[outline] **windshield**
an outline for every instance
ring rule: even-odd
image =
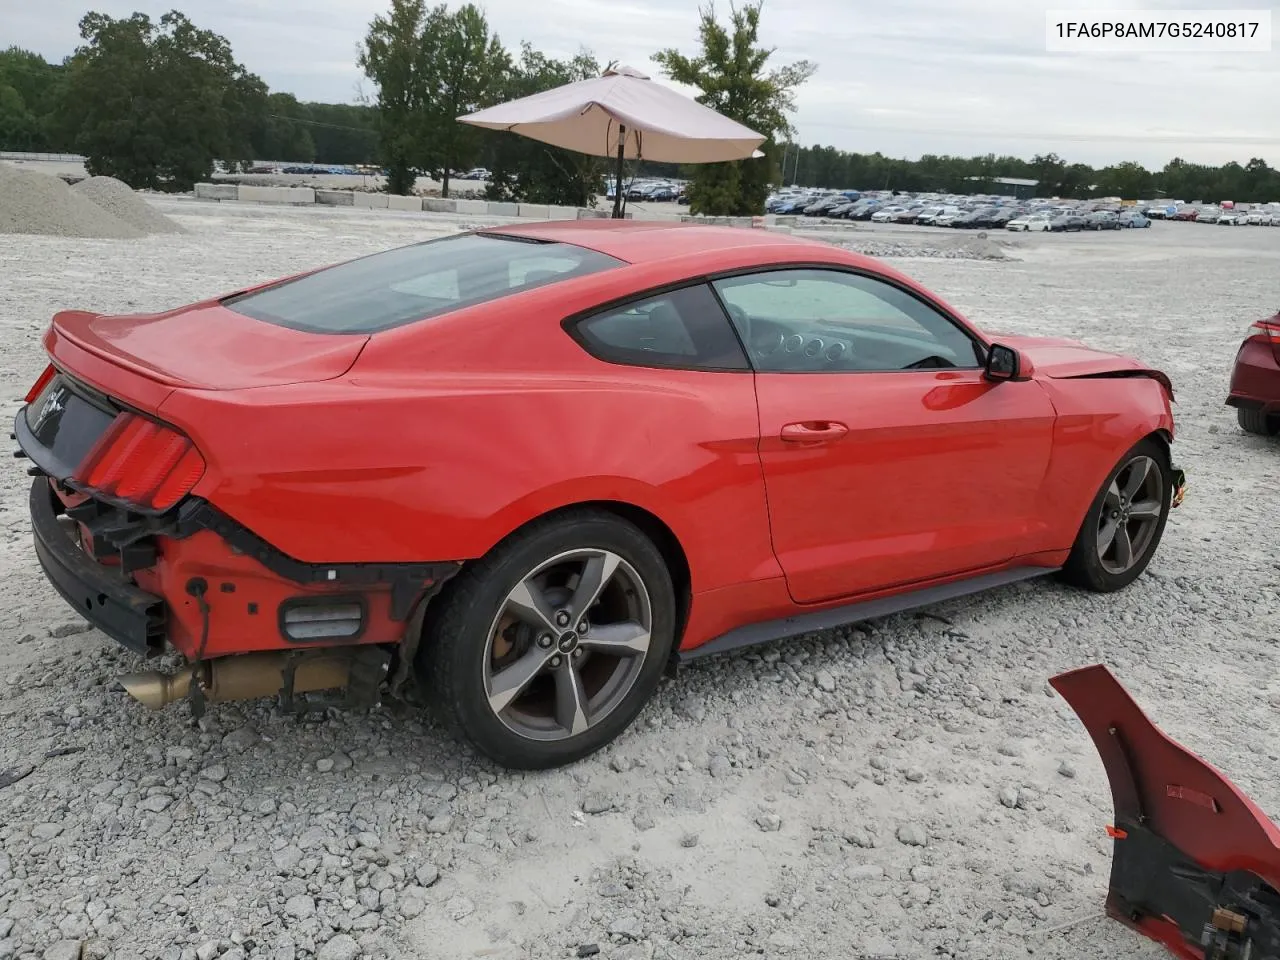
[[[262,290],[224,299],[223,305],[258,320],[305,331],[336,334],[371,333],[425,319],[559,281],[584,276],[625,264],[613,257],[574,245],[492,234],[471,233],[450,236],[395,249],[340,264]]]

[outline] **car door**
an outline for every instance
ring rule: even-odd
[[[1003,564],[1020,553],[1042,525],[1036,500],[1048,467],[1055,413],[1047,395],[1035,381],[993,383],[982,377],[982,346],[943,310],[883,278],[834,268],[788,268],[721,278],[713,283],[750,354],[755,370],[761,434],[760,448],[774,549],[795,602],[818,602]]]

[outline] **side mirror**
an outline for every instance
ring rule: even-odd
[[[987,380],[995,382],[1015,380],[1020,379],[1022,368],[1021,357],[1016,349],[998,343],[991,346],[987,356],[984,375]]]

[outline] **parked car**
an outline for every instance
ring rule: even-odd
[[[1087,225],[1089,229],[1096,230],[1122,229],[1119,217],[1114,213],[1110,211],[1096,211],[1087,217]]]
[[[1120,215],[1119,220],[1121,226],[1127,228],[1149,228],[1152,220],[1135,210]]]
[[[1219,214],[1216,221],[1218,225],[1242,225],[1245,221],[1245,215],[1233,210],[1228,210]]]
[[[1050,223],[1049,229],[1053,232],[1072,232],[1081,231],[1087,228],[1089,223],[1086,217],[1074,214],[1063,214],[1053,219]]]
[[[1046,214],[1023,215],[1010,221],[1006,225],[1007,230],[1018,232],[1041,232],[1049,230],[1053,218]]]
[[[1246,218],[1245,222],[1250,225],[1260,225],[1269,226],[1273,224],[1274,217],[1269,211],[1257,210],[1249,213]]]
[[[1239,425],[1248,433],[1269,436],[1280,434],[1280,312],[1273,317],[1251,324],[1238,350],[1234,365],[1226,404],[1236,408]]]
[[[121,684],[148,705],[278,696],[285,707],[369,705],[385,690],[417,689],[447,723],[499,763],[524,769],[558,766],[596,751],[630,726],[673,663],[1060,571],[1066,581],[1099,593],[1125,588],[1147,568],[1183,482],[1169,455],[1174,429],[1169,378],[1138,361],[1061,339],[993,338],[903,273],[833,245],[732,228],[621,220],[529,223],[436,238],[157,314],[113,317],[73,309],[56,314],[43,340],[51,361],[16,416],[14,433],[34,472],[29,501],[37,561],[69,605],[109,636],[140,654],[175,649],[189,661],[178,674],[130,674]],[[663,456],[634,438],[662,436]]]
[[[892,220],[895,214],[903,212],[905,208],[899,205],[891,205],[880,208],[870,215],[871,222],[882,223],[886,223]]]

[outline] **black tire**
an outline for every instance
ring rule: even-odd
[[[1247,433],[1263,436],[1274,436],[1280,433],[1280,416],[1267,414],[1259,410],[1249,410],[1242,408],[1237,408],[1237,417],[1240,427]]]
[[[1113,592],[1128,586],[1145,571],[1158,547],[1166,525],[1172,499],[1172,472],[1167,450],[1161,442],[1146,437],[1124,454],[1101,485],[1084,518],[1066,564],[1061,572],[1061,578],[1072,585],[1095,592]],[[1099,548],[1100,531],[1105,520],[1109,487],[1139,458],[1149,458],[1160,475],[1154,482],[1158,490],[1159,513],[1150,535],[1143,539],[1141,551],[1134,556],[1132,564],[1120,572],[1108,567]]]
[[[547,769],[572,763],[604,747],[631,724],[658,687],[671,654],[676,628],[676,601],[671,577],[660,551],[636,526],[608,512],[583,508],[536,521],[516,532],[451,580],[440,597],[428,607],[416,669],[435,712],[449,728],[499,764],[512,769]],[[533,740],[514,731],[491,709],[486,689],[490,634],[511,590],[549,559],[573,550],[606,550],[622,558],[640,579],[647,594],[651,622],[649,646],[633,683],[617,705],[582,732],[556,740]]]

